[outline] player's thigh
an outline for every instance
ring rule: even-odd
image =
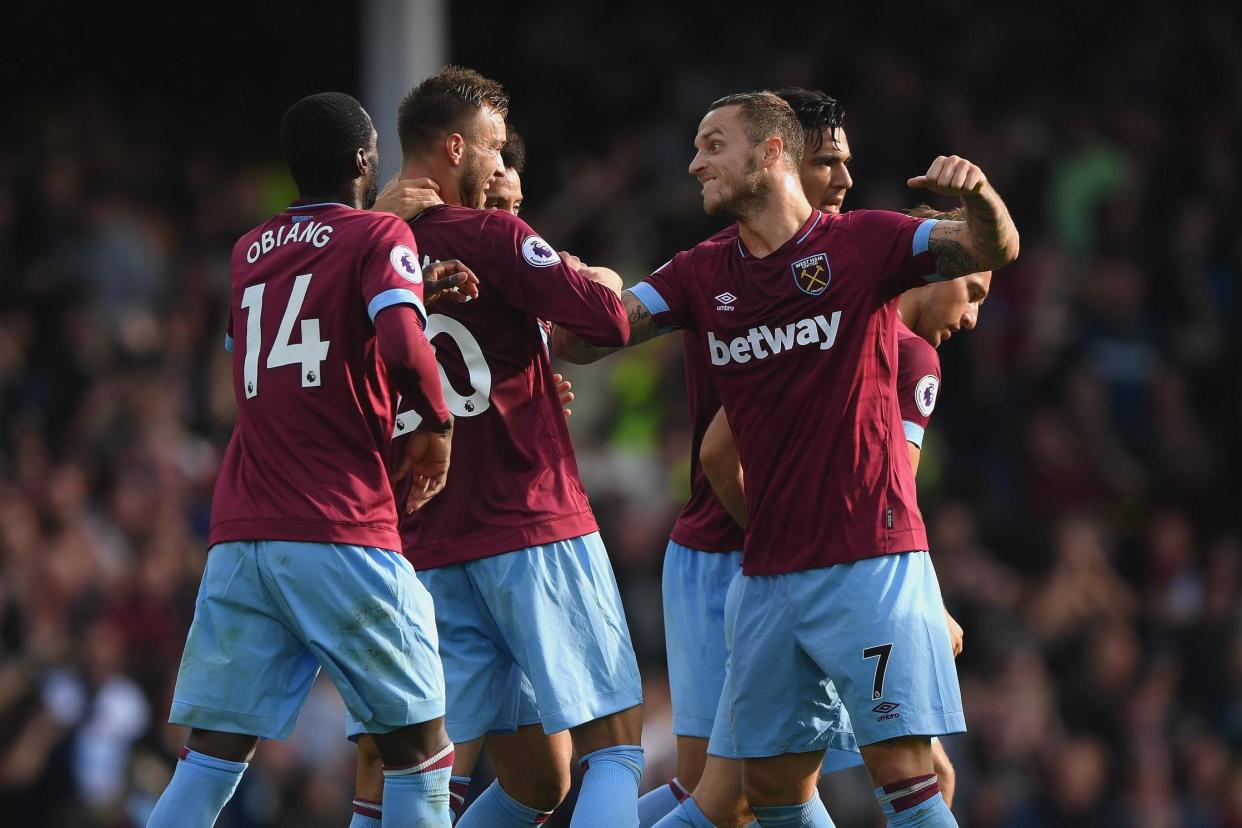
[[[314,653],[339,691],[351,717],[364,731],[376,736],[440,718],[444,711],[444,681],[437,649],[438,644],[432,599],[404,557],[393,551],[351,545],[267,542],[261,564],[272,601],[281,605],[295,632]],[[383,753],[385,743],[377,738],[378,745]]]
[[[822,670],[798,644],[795,634],[799,620],[799,609],[790,599],[785,576],[741,576],[730,590],[727,602],[726,635],[731,644],[724,693],[707,753],[725,758],[764,758],[790,753],[818,752],[840,741],[840,702],[826,693],[827,680]]]
[[[570,787],[573,746],[568,730],[546,735],[540,723],[521,726],[511,733],[494,732],[487,735],[485,743],[502,786],[511,797],[528,806],[542,810],[553,810],[562,802]]]
[[[724,633],[725,600],[730,584],[740,572],[741,552],[709,552],[690,549],[670,540],[665,553],[662,582],[667,657],[674,735],[706,740],[710,735],[724,679],[727,652]]]
[[[860,746],[910,736],[933,736],[965,730],[960,691],[936,576],[927,552],[915,552],[872,558],[794,574],[792,602],[804,608],[796,634],[798,642],[832,678],[845,703]]]
[[[439,651],[444,670],[446,690],[446,727],[454,742],[463,743],[481,740],[491,729],[514,730],[523,711],[522,674],[508,649],[476,587],[470,563],[419,571],[418,576],[433,597],[439,638]]]
[[[268,738],[286,738],[292,731],[299,711],[320,668],[313,655],[289,626],[281,608],[271,603],[261,573],[261,542],[228,542],[215,545],[210,549],[178,674],[170,722],[202,730],[246,734]]]
[[[479,589],[511,653],[533,685],[545,731],[552,732],[573,728],[642,704],[641,682],[620,596],[607,554],[597,532],[593,534],[471,562],[470,567]]]

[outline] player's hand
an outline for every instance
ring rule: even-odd
[[[432,264],[423,269],[424,281],[424,300],[427,305],[442,300],[464,303],[478,297],[479,278],[460,260],[453,259]]]
[[[441,430],[423,423],[405,439],[405,452],[391,478],[395,484],[408,476],[412,477],[410,492],[403,509],[405,514],[410,514],[419,509],[444,488],[450,463],[451,445],[453,427],[451,417],[447,429]]]
[[[963,651],[964,641],[964,631],[960,624],[953,618],[946,608],[945,615],[948,627],[953,654],[955,658]]]
[[[624,288],[624,283],[620,275],[609,268],[588,266],[577,257],[562,250],[558,255],[566,265],[588,279],[603,285],[619,295]]]
[[[409,221],[429,207],[443,203],[439,196],[439,185],[430,178],[402,179],[394,176],[382,189],[371,209],[372,211],[393,213],[404,220]]]
[[[572,412],[568,406],[574,400],[575,396],[572,392],[572,384],[560,374],[554,374],[553,377],[560,403],[564,411],[566,417],[570,416]]]
[[[963,198],[978,194],[987,184],[987,178],[979,167],[966,159],[954,155],[948,157],[938,156],[932,163],[925,174],[908,179],[907,185],[912,188],[929,190],[940,195]]]

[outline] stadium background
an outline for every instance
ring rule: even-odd
[[[971,733],[946,740],[960,773],[957,813],[963,826],[1242,826],[1242,531],[1237,498],[1242,228],[1235,218],[1242,189],[1242,29],[1236,4],[922,4],[755,8],[509,4],[448,4],[440,54],[502,80],[513,94],[512,119],[529,143],[526,218],[556,245],[636,278],[716,229],[685,170],[694,126],[709,101],[723,92],[796,83],[825,89],[845,102],[856,184],[846,207],[906,208],[916,200],[903,183],[943,152],[976,160],[1008,201],[1024,238],[1021,260],[997,276],[977,330],[942,347],[945,382],[920,469],[920,494],[947,603],[967,631],[960,668]],[[138,824],[167,778],[183,734],[162,724],[203,560],[211,481],[234,414],[222,347],[228,250],[234,238],[291,197],[275,138],[280,112],[298,96],[328,88],[363,94],[365,30],[361,7],[343,3],[170,5],[151,18],[113,8],[21,0],[5,7],[0,155],[0,792],[0,824],[114,827]],[[623,589],[647,688],[647,789],[673,771],[659,597],[661,551],[686,490],[688,433],[676,336],[570,374],[579,394],[572,421],[581,466]],[[221,825],[345,826],[353,773],[334,690],[321,684],[289,743],[265,743]],[[868,784],[857,775],[827,780],[824,793],[839,826],[876,825]]]

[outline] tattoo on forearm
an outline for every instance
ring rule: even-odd
[[[999,266],[1011,261],[1016,254],[1017,230],[1007,209],[997,193],[989,187],[981,195],[966,200],[967,211],[965,229],[976,260],[974,272]]]
[[[622,300],[628,310],[628,317],[630,325],[630,336],[628,344],[633,345],[649,340],[659,335],[660,329],[646,305],[627,290],[622,295]]]
[[[956,240],[946,238],[929,240],[929,247],[936,265],[937,273],[942,277],[949,279],[977,272],[984,269],[968,248]]]

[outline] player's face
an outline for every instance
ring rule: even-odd
[[[504,175],[499,178],[492,178],[486,189],[485,208],[490,209],[501,209],[519,215],[524,198],[522,192],[520,176],[513,168],[506,168]]]
[[[363,183],[363,209],[370,209],[374,204],[378,195],[379,187],[379,164],[377,140],[377,134],[373,128],[366,153],[368,170]]]
[[[477,114],[471,137],[466,143],[459,187],[463,205],[478,209],[484,207],[486,188],[493,179],[504,177],[505,171],[500,152],[508,138],[503,117],[489,106]]]
[[[847,191],[853,186],[853,180],[848,169],[852,156],[844,129],[839,127],[835,132],[835,143],[833,131],[825,129],[822,133],[822,143],[818,150],[813,151],[810,142],[805,146],[803,158],[799,171],[800,179],[805,195],[812,206],[829,213],[840,213]]]
[[[977,322],[981,306],[986,299],[990,290],[991,272],[986,271],[943,282],[937,282],[917,290],[925,295],[921,299],[921,307],[916,326],[915,332],[936,347],[959,331],[973,329]]]
[[[726,106],[710,111],[701,122],[695,140],[696,154],[688,170],[701,184],[705,212],[712,215],[724,213],[741,217],[765,200],[767,192],[767,186],[759,166],[759,156],[762,152],[762,145],[752,146],[739,116],[739,106]]]

